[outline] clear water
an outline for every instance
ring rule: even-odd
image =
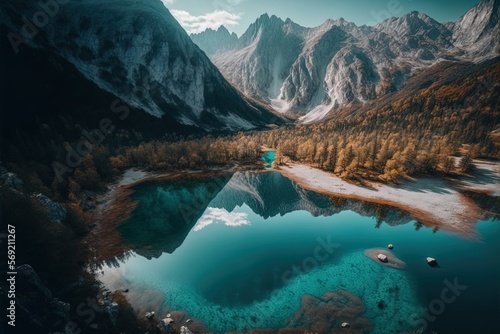
[[[102,280],[109,283],[110,279],[123,279],[133,286],[158,289],[166,294],[165,306],[184,311],[203,321],[211,331],[221,332],[269,327],[280,328],[299,309],[301,297],[306,293],[317,296],[342,288],[360,297],[366,306],[365,317],[371,320],[374,326],[372,333],[398,333],[424,326],[429,333],[500,333],[500,261],[498,255],[500,240],[500,223],[492,220],[477,223],[482,241],[471,241],[426,227],[416,228],[415,221],[405,212],[386,206],[331,197],[307,191],[275,172],[255,173],[248,172],[225,176],[200,178],[163,183],[151,182],[137,186],[133,198],[139,203],[131,218],[119,228],[125,242],[134,249],[133,255],[119,261],[114,267],[106,266]],[[363,255],[363,249],[378,247],[385,248],[390,242],[395,246],[393,253],[408,265],[404,271],[381,266]],[[459,285],[457,296],[445,292],[444,297],[454,299],[451,303],[442,303],[443,290],[454,283]],[[424,260],[429,255],[439,260],[439,268],[430,268]],[[422,308],[430,308],[439,315],[422,316]],[[380,300],[387,306],[382,309],[378,307]]]
[[[275,151],[268,151],[264,153],[261,159],[263,161],[266,163],[266,167],[269,168],[271,168],[273,163],[275,159]]]

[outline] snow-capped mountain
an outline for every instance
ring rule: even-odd
[[[288,20],[284,21],[274,16],[263,15],[251,25],[230,50],[214,52],[206,46],[211,42],[203,33],[196,35],[195,40],[207,53],[226,78],[245,94],[268,104],[278,111],[299,116],[301,121],[308,123],[322,119],[333,111],[350,105],[361,104],[397,90],[414,74],[443,60],[460,60],[481,61],[498,56],[500,28],[498,20],[500,0],[483,0],[455,23],[440,23],[425,14],[414,12],[398,17],[390,18],[372,27],[358,26],[343,19],[328,20],[317,28],[304,28]]]
[[[32,38],[26,38],[26,43],[35,48],[50,50],[70,62],[90,81],[119,98],[131,106],[160,118],[165,115],[172,117],[179,123],[201,127],[205,129],[249,129],[276,121],[275,115],[263,108],[249,102],[223,78],[219,71],[193,42],[160,0],[75,0],[43,8],[37,2],[26,0],[9,0],[1,2],[0,21],[21,36],[33,27],[38,31]],[[38,29],[32,22],[25,24],[21,17],[36,20],[38,11],[47,17],[46,24]]]

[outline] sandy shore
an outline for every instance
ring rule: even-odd
[[[480,160],[474,160],[475,169],[471,175],[462,178],[459,182],[462,188],[468,190],[487,193],[488,195],[495,196],[500,196],[500,162],[495,162]]]
[[[470,237],[475,237],[475,222],[480,218],[481,212],[477,205],[459,192],[455,183],[435,178],[425,178],[410,180],[400,185],[374,184],[373,188],[364,187],[352,184],[324,171],[304,165],[293,164],[286,166],[281,166],[279,170],[284,176],[296,182],[304,188],[330,195],[358,199],[370,202],[387,204],[400,208],[409,212],[417,219],[428,226],[438,226],[443,229]],[[489,187],[495,186],[491,184],[482,184]],[[476,185],[470,179],[471,185]]]

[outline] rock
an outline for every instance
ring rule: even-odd
[[[187,323],[189,323],[193,321],[191,319],[187,319],[186,322]]]
[[[180,329],[180,333],[183,334],[193,334],[186,326],[182,326]]]
[[[363,317],[366,308],[362,300],[358,297],[344,290],[338,290],[333,292],[328,292],[320,296],[304,295],[301,300],[301,307],[294,315],[287,320],[288,327],[293,330],[279,332],[285,334],[303,334],[307,328],[313,333],[334,333],[338,334],[343,333],[367,333],[371,332],[372,326],[369,320]],[[243,332],[249,334],[253,333],[266,334],[270,333],[277,334],[278,332],[252,331]],[[343,330],[340,325],[344,322],[348,322],[351,329],[347,330]],[[242,332],[232,332],[235,334]]]
[[[16,320],[22,321],[27,324],[37,332],[41,333],[63,331],[65,327],[70,321],[70,304],[60,301],[54,297],[49,289],[43,285],[38,275],[31,266],[25,264],[17,267],[16,284]],[[4,290],[3,282],[0,282],[0,288]]]
[[[348,322],[343,322],[341,325],[342,328],[349,328],[349,326],[350,326]]]
[[[153,312],[147,312],[145,315],[145,316],[148,320],[152,320],[150,319],[154,318],[155,314],[154,310]]]
[[[41,193],[32,195],[32,197],[39,202],[43,209],[47,212],[49,220],[54,223],[61,223],[66,220],[67,216],[67,209],[62,206],[61,204],[54,202],[49,198]]]
[[[6,169],[4,167],[0,167],[0,179],[6,186],[10,188],[18,191],[22,191],[23,183],[17,176],[16,174],[10,172]]]
[[[174,321],[173,319],[169,318],[165,318],[161,320],[157,327],[161,332],[162,330],[168,333],[171,333],[173,330],[172,324]]]
[[[112,305],[108,305],[104,307],[104,313],[106,314],[113,325],[116,325],[119,312],[119,305],[116,303],[114,302],[110,304]]]
[[[393,249],[394,248],[393,244],[389,244],[388,247],[389,249]]]
[[[96,208],[95,204],[89,200],[85,199],[82,199],[80,202],[80,206],[84,211],[88,211]]]
[[[389,251],[385,249],[375,248],[377,249],[366,249],[363,254],[379,264],[379,265],[393,268],[401,270],[405,268],[406,264],[395,256]],[[384,258],[385,255],[385,260]]]
[[[437,266],[437,264],[438,264],[436,259],[431,257],[427,257],[427,259],[426,259],[428,264],[433,267]]]
[[[172,317],[171,316],[171,314],[169,313],[165,316],[168,318]]]
[[[388,262],[388,259],[386,255],[382,254],[378,254],[377,257],[381,262]]]

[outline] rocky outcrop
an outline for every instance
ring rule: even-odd
[[[0,167],[0,181],[6,186],[14,190],[21,191],[22,191],[23,186],[23,182],[18,178],[16,174],[10,172],[5,168],[4,167]]]
[[[56,223],[61,223],[65,221],[68,215],[67,209],[62,205],[58,203],[54,202],[46,196],[40,193],[32,195],[32,196],[42,207],[46,212],[51,222]]]
[[[70,321],[70,305],[53,297],[52,293],[42,282],[38,275],[30,265],[22,265],[17,267],[16,272],[17,272],[15,284],[16,296],[15,300],[16,304],[16,327],[32,333],[42,333],[56,331],[64,332],[64,329]],[[0,284],[2,292],[8,291],[8,287],[4,286],[5,282],[3,279]]]

